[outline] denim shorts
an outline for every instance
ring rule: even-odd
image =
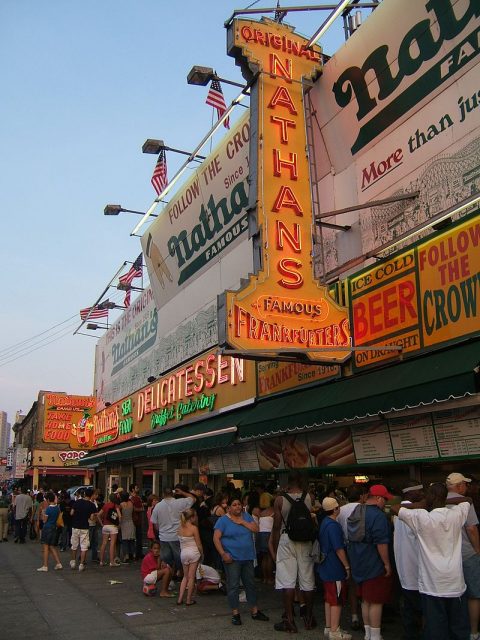
[[[54,546],[56,542],[57,533],[55,525],[48,527],[43,527],[41,535],[41,543],[50,546]]]
[[[264,554],[269,553],[268,548],[268,544],[271,533],[269,532],[259,532],[257,535],[257,541],[256,539],[258,553],[262,553]]]
[[[480,598],[480,555],[475,555],[463,561],[463,565],[464,577],[467,588],[466,592],[467,598]]]

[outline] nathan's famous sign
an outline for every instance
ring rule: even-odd
[[[43,441],[49,443],[66,444],[75,449],[83,449],[91,447],[93,443],[92,431],[93,427],[92,417],[95,410],[96,400],[94,396],[83,396],[67,395],[59,393],[45,393],[44,398],[45,409],[44,416],[44,422]]]
[[[255,396],[255,368],[253,363],[239,358],[231,358],[209,351],[158,379],[154,382],[120,401],[104,409],[93,417],[93,440],[95,445],[116,443],[158,429],[166,429],[176,426],[252,402]]]
[[[222,342],[240,351],[269,349],[282,350],[289,348],[305,353],[312,360],[342,362],[349,356],[350,335],[346,309],[337,305],[322,286],[314,279],[311,255],[313,223],[304,109],[303,80],[314,78],[321,70],[320,48],[306,49],[307,40],[295,34],[292,28],[263,17],[261,22],[239,19],[233,21],[228,33],[228,50],[242,68],[244,76],[249,79],[258,71],[259,76],[252,88],[251,109],[252,145],[250,159],[255,179],[250,186],[250,209],[256,217],[257,234],[254,243],[256,273],[240,291],[226,291],[219,305],[219,328]]]
[[[377,137],[414,107],[451,80],[453,76],[466,67],[480,53],[480,42],[479,5],[478,0],[404,0],[397,4],[402,13],[397,20],[391,20],[391,2],[383,2],[375,12],[375,32],[368,34],[368,29],[373,27],[373,21],[367,21],[362,27],[362,36],[358,40],[358,55],[355,59],[355,64],[342,70],[332,87],[337,105],[342,108],[355,105],[357,122],[361,124],[358,134],[351,147],[351,153],[355,154]],[[378,41],[378,34],[383,34],[381,44],[372,50],[368,51],[368,42]],[[379,28],[378,22],[383,19],[385,29]],[[412,16],[418,21],[410,25]],[[432,137],[436,134],[431,131],[428,135]]]
[[[247,243],[248,157],[250,132],[248,114],[246,113],[192,175],[190,179],[169,202],[142,238],[142,246],[157,307],[159,310],[184,287],[191,283],[201,274],[225,257],[243,239]]]

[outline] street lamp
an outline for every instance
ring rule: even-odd
[[[165,144],[163,140],[153,139],[147,139],[142,146],[142,153],[149,154],[158,155],[162,150],[166,151],[170,151],[181,154],[189,156],[193,155],[189,152],[171,147]],[[198,154],[197,153],[193,159],[197,159],[204,160],[206,157]]]
[[[145,212],[127,209],[123,208],[120,204],[107,204],[104,209],[104,215],[109,216],[115,216],[122,212],[127,212],[136,214],[144,216]],[[152,213],[152,217],[156,217],[158,216]]]
[[[246,85],[220,77],[216,73],[213,68],[194,65],[187,76],[187,83],[192,85],[205,86],[212,80],[217,80],[220,82],[241,88],[241,89],[245,89]]]

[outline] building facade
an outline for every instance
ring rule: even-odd
[[[8,421],[8,417],[6,412],[0,410],[0,456],[5,458],[10,442],[10,430],[11,426]]]
[[[259,72],[252,86],[250,111],[179,192],[143,236],[142,244],[153,290],[144,308],[129,312],[99,341],[96,364],[98,410],[94,418],[94,444],[85,460],[101,487],[134,482],[158,492],[163,485],[200,478],[216,490],[228,479],[274,479],[282,484],[289,469],[302,469],[310,478],[347,485],[360,475],[394,484],[408,476],[431,482],[460,467],[467,475],[476,469],[480,455],[480,412],[478,398],[480,362],[480,251],[480,178],[477,38],[480,24],[473,2],[464,2],[459,16],[450,3],[408,1],[409,10],[391,0],[384,0],[347,42],[322,68],[320,55],[289,27],[265,18],[260,22],[235,18],[228,27],[228,50],[239,61],[247,81]],[[223,192],[210,183],[211,175],[220,181]],[[129,384],[117,382],[120,371]]]

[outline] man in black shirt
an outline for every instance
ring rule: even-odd
[[[80,563],[78,567],[79,571],[85,570],[85,560],[89,545],[89,519],[93,513],[96,513],[97,509],[95,505],[91,500],[94,490],[88,487],[85,491],[85,497],[72,502],[70,513],[72,517],[72,531],[71,540],[72,558],[70,561],[70,567],[75,570],[76,564],[77,549],[80,545]]]

